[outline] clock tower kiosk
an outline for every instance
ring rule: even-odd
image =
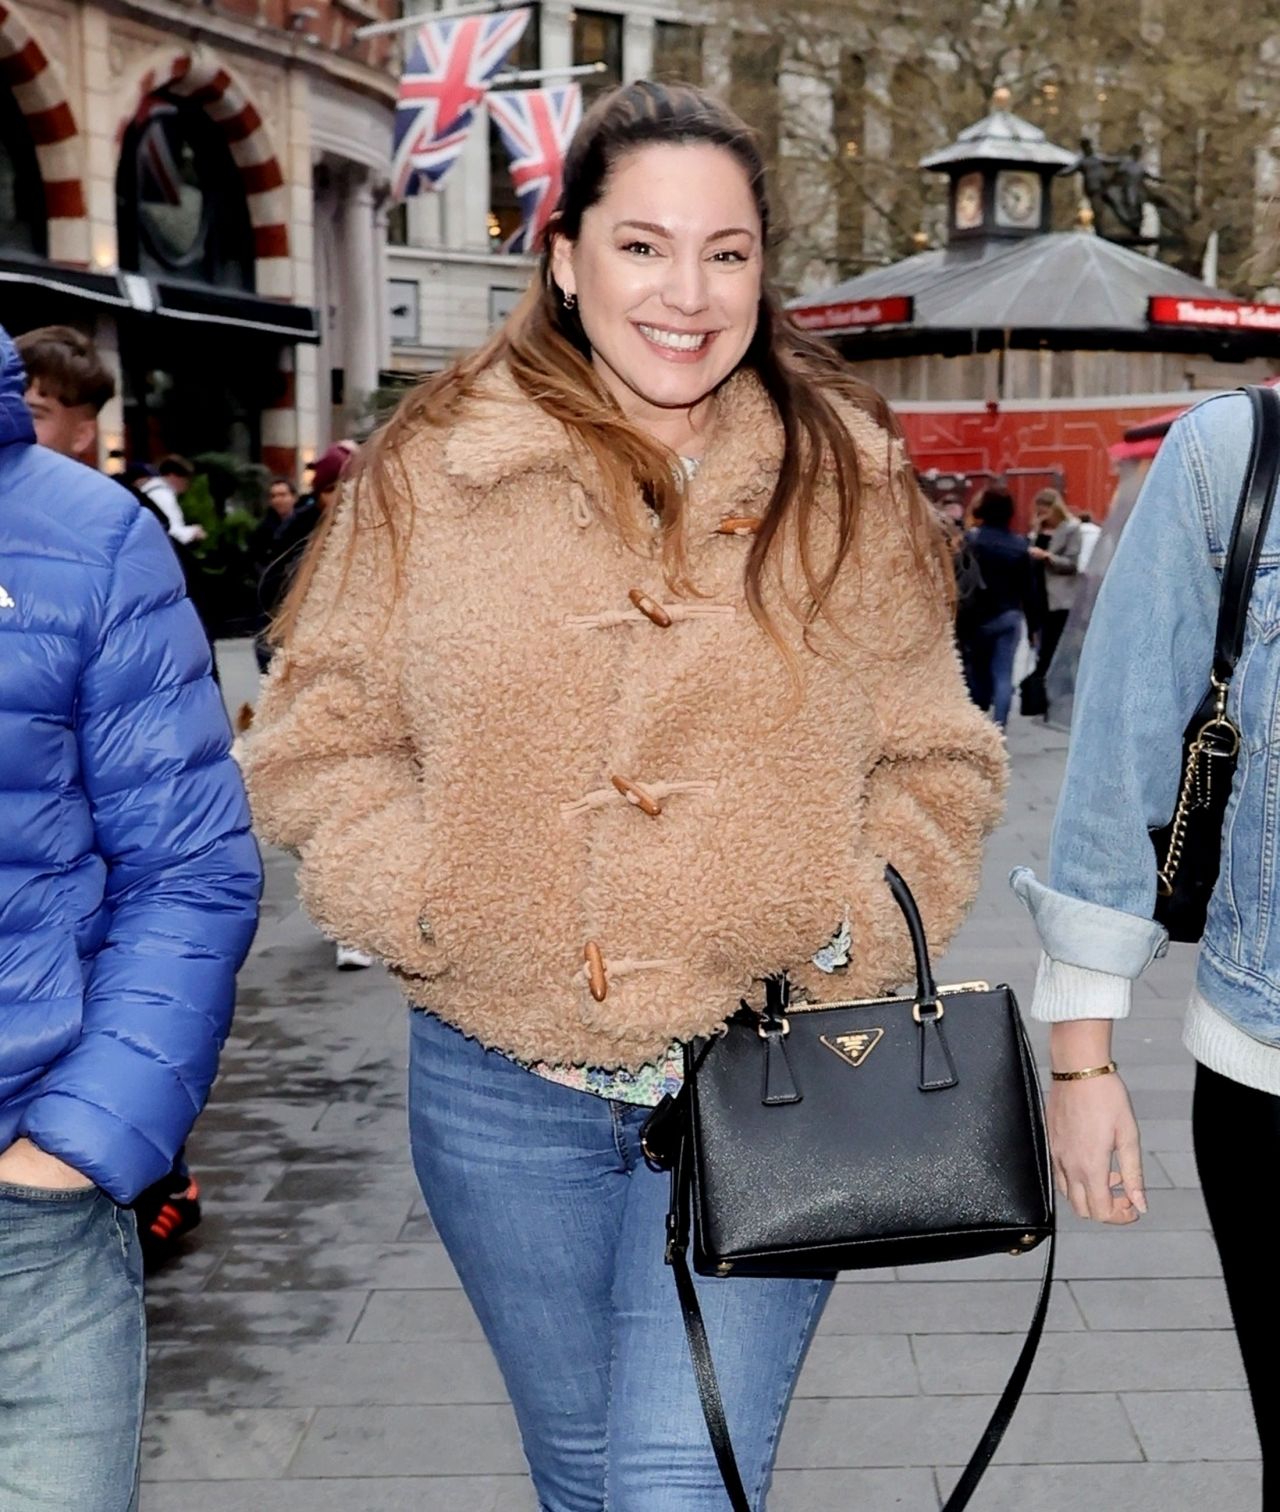
[[[993,113],[963,131],[953,144],[921,160],[921,168],[946,174],[950,180],[948,230],[951,243],[981,240],[1010,240],[1048,233],[1051,228],[1051,180],[1076,162],[1075,155],[1049,142],[1043,131],[1007,110],[1008,90],[996,90]]]

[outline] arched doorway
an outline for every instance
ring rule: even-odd
[[[255,288],[253,234],[243,182],[223,133],[200,105],[159,91],[144,98],[122,140],[116,187],[119,258],[121,269],[151,276],[250,292]]]
[[[172,83],[145,93],[122,133],[116,181],[117,229],[120,269],[146,277],[158,295],[158,316],[129,319],[120,330],[126,448],[131,458],[152,459],[170,450],[192,456],[216,452],[251,460],[261,454],[263,411],[279,406],[282,382],[280,340],[257,333],[251,320],[213,318],[186,326],[163,316],[166,309],[193,313],[215,295],[254,295],[257,264],[254,228],[243,169],[236,160],[224,123],[213,118],[204,97],[188,98]]]
[[[10,90],[0,84],[0,255],[13,253],[44,257],[48,251],[48,232],[43,180],[35,147],[24,116]]]

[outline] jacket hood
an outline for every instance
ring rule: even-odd
[[[0,446],[22,443],[34,444],[36,438],[31,417],[23,398],[26,386],[25,371],[11,339],[4,328],[0,326]]]

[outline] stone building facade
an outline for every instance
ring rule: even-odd
[[[356,27],[397,13],[395,0],[20,0],[0,0],[0,321],[15,332],[55,320],[89,329],[117,369],[119,395],[101,418],[101,452],[148,461],[164,451],[227,451],[291,475],[359,413],[389,355],[384,300],[387,189],[395,83],[395,43],[355,40]]]

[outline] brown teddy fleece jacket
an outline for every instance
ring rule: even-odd
[[[633,550],[592,502],[593,474],[562,428],[496,370],[445,429],[425,428],[402,446],[407,551],[397,580],[386,529],[361,529],[355,558],[344,565],[355,506],[344,500],[290,645],[273,662],[244,759],[261,834],[300,855],[299,886],[307,911],[332,936],[384,958],[410,998],[483,1042],[527,1061],[633,1068],[722,1023],[759,977],[785,967],[818,999],[879,993],[905,980],[910,942],[881,876],[889,859],[915,890],[934,949],[943,948],[976,893],[982,839],[999,817],[1006,764],[997,730],[967,699],[949,627],[926,603],[935,590],[916,562],[904,524],[902,453],[865,414],[842,408],[862,461],[861,535],[835,591],[844,637],[820,628],[807,651],[779,593],[796,582],[794,542],[787,542],[768,601],[800,660],[804,700],[796,707],[783,658],[745,608],[742,570],[750,538],[722,524],[763,512],[778,472],[782,428],[756,377],[740,372],[721,389],[710,449],[684,498],[689,560],[700,597],[676,598],[664,585],[656,554]],[[831,978],[807,964],[847,911],[854,935],[850,968]]]

